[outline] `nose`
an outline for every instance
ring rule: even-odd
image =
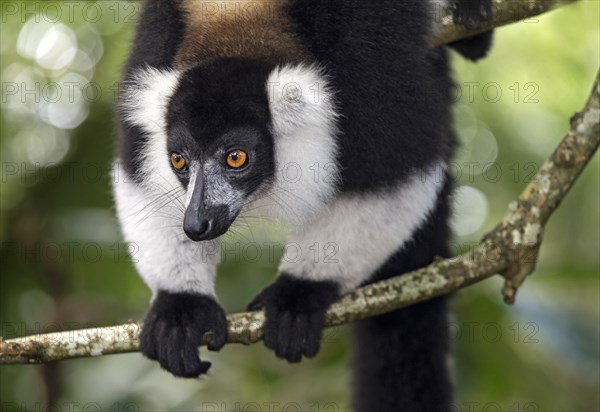
[[[199,241],[208,240],[210,239],[213,226],[213,218],[202,218],[198,216],[194,216],[190,214],[186,214],[184,221],[183,228],[185,233],[190,239],[194,241]]]

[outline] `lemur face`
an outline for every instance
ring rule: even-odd
[[[186,70],[144,68],[133,74],[124,85],[120,113],[126,127],[134,127],[142,134],[137,141],[123,147],[120,161],[128,167],[146,189],[148,198],[168,197],[177,206],[170,218],[183,220],[183,229],[189,238],[195,241],[214,239],[225,233],[238,215],[246,210],[293,224],[299,224],[309,218],[335,195],[339,174],[337,159],[336,117],[333,94],[323,70],[317,66],[300,64],[281,65],[260,63],[239,59],[217,59]],[[182,203],[186,211],[178,209]]]
[[[274,161],[273,138],[269,129],[271,118],[265,84],[268,74],[272,69],[265,66],[236,60],[221,60],[192,69],[183,75],[169,105],[167,120],[167,159],[173,172],[187,190],[183,230],[189,238],[195,241],[211,240],[225,233],[254,193],[263,188],[267,188],[274,178]]]

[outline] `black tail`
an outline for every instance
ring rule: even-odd
[[[355,325],[355,373],[354,404],[357,412],[446,412],[450,410],[452,399],[452,387],[448,369],[449,351],[447,297],[442,297],[377,317],[361,321]],[[381,280],[425,266],[433,261],[436,256],[448,256],[449,231],[447,221],[449,213],[448,198],[451,184],[447,184],[439,199],[436,210],[427,224],[416,233],[414,241],[391,259],[377,274],[374,280]]]

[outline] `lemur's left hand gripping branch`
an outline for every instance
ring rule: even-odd
[[[600,143],[600,76],[599,72],[591,97],[583,110],[572,118],[570,130],[556,150],[545,163],[534,180],[510,206],[502,222],[484,238],[481,244],[472,251],[454,258],[438,261],[427,267],[381,282],[370,285],[345,296],[331,307],[327,314],[326,322],[328,326],[335,326],[399,309],[470,285],[499,273],[505,277],[506,281],[503,293],[506,301],[512,303],[518,288],[529,274],[534,270],[545,224],[564,198],[580,174],[596,152]],[[33,364],[67,359],[138,351],[140,323],[130,322],[119,326],[53,333],[0,341],[0,364]],[[228,315],[228,343],[252,344],[262,339],[264,320],[263,312],[253,312]],[[206,345],[212,337],[207,333],[202,340]]]

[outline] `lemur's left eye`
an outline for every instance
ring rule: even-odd
[[[246,164],[248,160],[248,156],[246,152],[242,150],[233,150],[227,154],[226,162],[229,167],[234,169],[238,169],[242,167]]]
[[[178,171],[182,171],[186,168],[187,164],[187,162],[185,158],[180,154],[175,152],[171,154],[171,162],[173,167]]]

